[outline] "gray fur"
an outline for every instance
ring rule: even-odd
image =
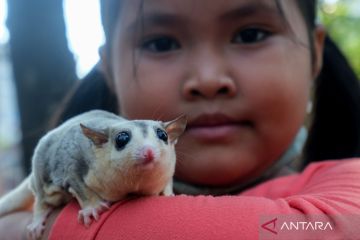
[[[143,121],[134,121],[134,124],[139,127],[142,131],[144,138],[146,138],[148,134],[148,130],[149,126]]]
[[[89,170],[89,166],[90,167],[85,158],[81,156],[80,158],[79,156],[79,158],[75,160],[78,164],[76,166],[75,171],[78,176],[82,179],[86,176]]]
[[[111,113],[99,110],[93,110],[73,118],[65,122],[57,128],[46,134],[39,142],[35,149],[32,161],[32,173],[20,187],[11,192],[4,198],[0,200],[0,216],[22,207],[25,203],[29,202],[29,191],[25,191],[29,186],[35,197],[33,222],[29,227],[34,239],[38,238],[48,214],[53,208],[69,201],[72,197],[76,197],[82,209],[79,213],[79,217],[85,225],[89,225],[89,218],[94,217],[94,211],[100,214],[108,202],[118,201],[125,197],[127,193],[134,192],[149,195],[163,193],[167,195],[172,194],[172,178],[175,167],[175,154],[174,143],[166,146],[157,138],[156,134],[149,134],[149,129],[155,129],[163,126],[163,123],[149,120],[143,120],[129,121]],[[151,171],[139,170],[135,167],[137,159],[142,158],[144,147],[151,148],[158,162]],[[120,152],[116,149],[114,140],[117,133],[125,130],[131,132],[132,137],[129,143]],[[182,117],[167,123],[176,125],[178,133],[176,138],[185,130],[186,118]],[[101,144],[95,145],[91,138],[93,133],[101,139],[105,137],[107,141],[100,141]],[[17,199],[15,204],[6,199]],[[85,131],[80,125],[86,126]],[[91,131],[90,137],[86,134]]]

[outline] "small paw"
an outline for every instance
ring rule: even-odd
[[[172,197],[170,196],[175,196],[174,191],[173,193],[172,189],[168,190],[170,189],[166,189],[163,191],[158,195],[163,196],[167,196]]]
[[[173,193],[167,193],[163,192],[159,194],[159,196],[172,197],[176,195]]]
[[[33,240],[35,240],[40,239],[45,229],[45,224],[42,222],[33,222],[27,226],[28,235],[28,239]]]
[[[45,229],[45,225],[46,221],[50,214],[52,210],[53,209],[49,208],[41,214],[34,214],[35,216],[32,221],[27,227],[27,238],[31,240],[34,240],[41,239]]]
[[[79,211],[78,218],[79,223],[80,223],[86,226],[84,227],[89,227],[91,224],[93,219],[96,221],[98,221],[100,217],[101,214],[109,209],[111,205],[111,203],[107,201],[99,201],[96,206],[89,206],[85,207]]]

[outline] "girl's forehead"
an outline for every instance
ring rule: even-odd
[[[211,31],[222,29],[227,29],[226,26],[241,25],[259,25],[272,26],[276,25],[285,29],[289,36],[298,38],[303,41],[308,39],[305,21],[298,6],[298,0],[124,0],[119,12],[115,36],[128,40],[131,38],[144,34],[144,30],[151,31],[157,29],[180,30],[184,33],[192,33],[205,34]]]
[[[251,15],[256,16],[266,15],[268,17],[279,17],[281,14],[279,10],[279,5],[283,6],[283,11],[286,11],[296,5],[294,0],[210,0],[131,0],[123,0],[120,16],[122,24],[128,25],[135,24],[140,21],[145,24],[159,23],[184,20],[194,21],[209,20],[216,20],[246,17]]]

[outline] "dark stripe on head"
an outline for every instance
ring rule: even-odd
[[[144,122],[137,121],[136,123],[135,121],[135,125],[140,128],[143,134],[144,138],[147,137],[148,133],[148,125]]]

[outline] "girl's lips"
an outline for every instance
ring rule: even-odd
[[[241,134],[241,131],[247,128],[252,128],[253,124],[249,121],[241,120],[236,120],[223,114],[204,114],[195,119],[188,124],[187,132],[195,138],[202,141],[210,142],[214,142],[214,141],[218,142],[231,139],[235,135]]]
[[[235,133],[236,133],[239,128],[239,126],[235,125],[220,125],[218,126],[214,126],[200,127],[190,128],[187,132],[197,139],[205,141],[219,141],[228,139],[231,136]]]

